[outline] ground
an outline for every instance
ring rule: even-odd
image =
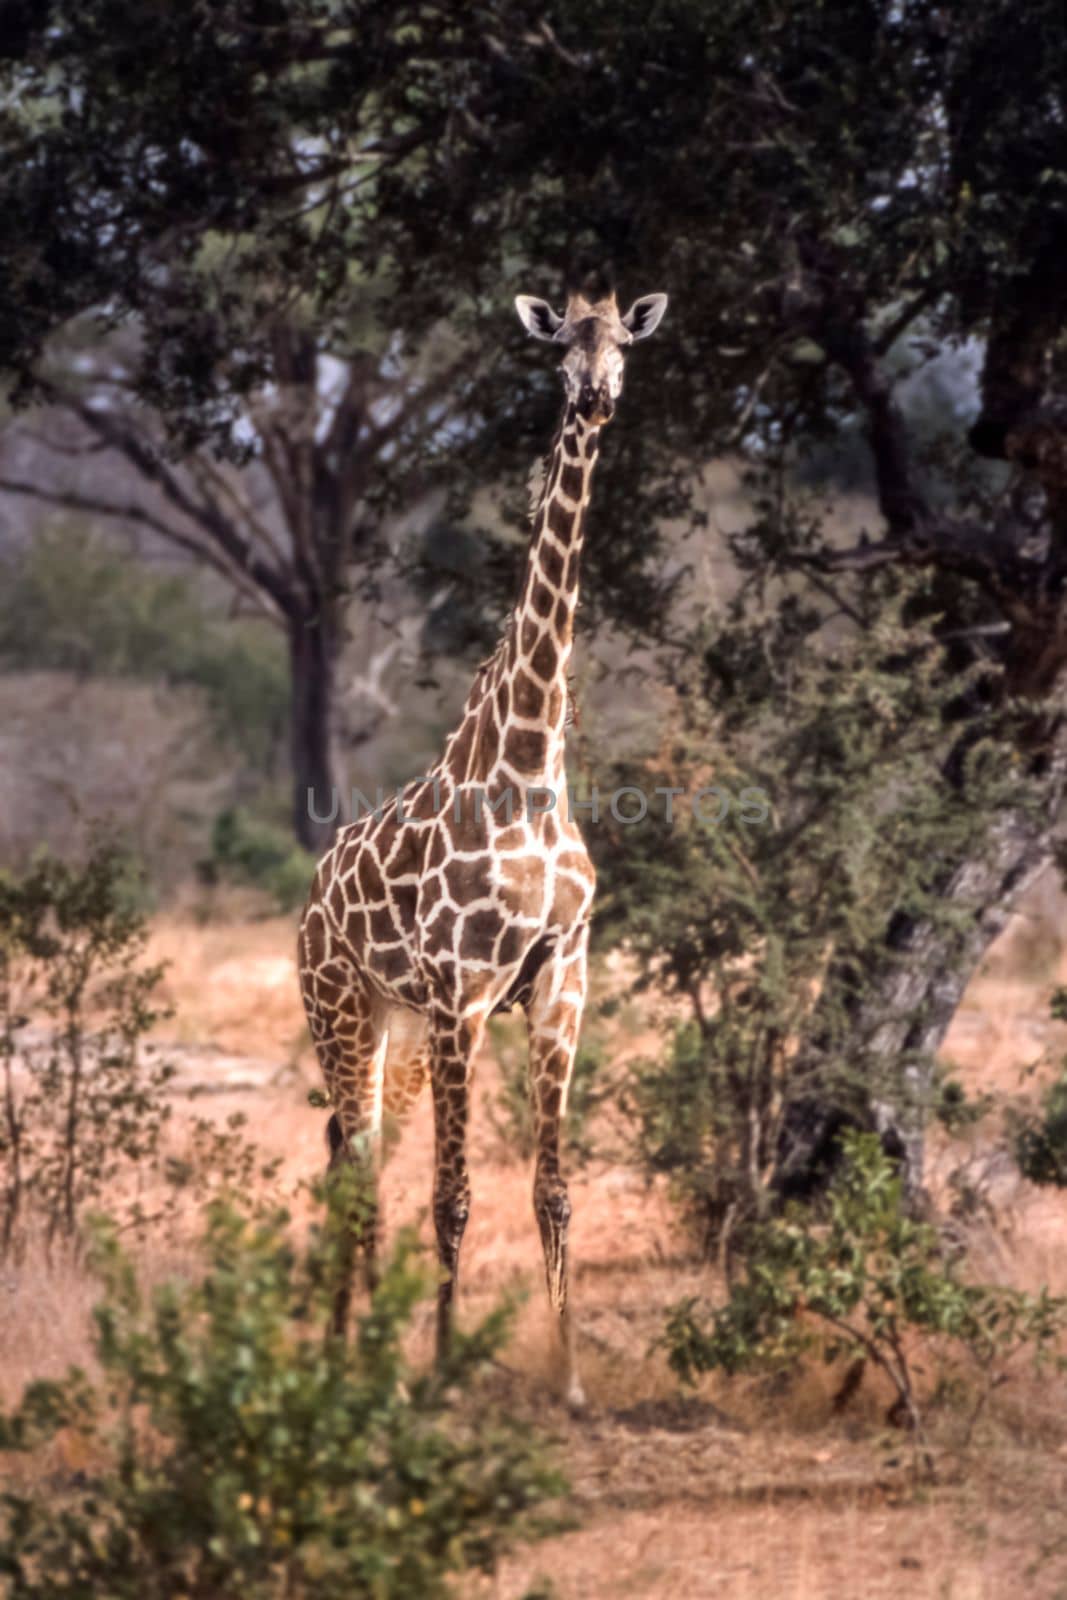
[[[776,1393],[754,1383],[707,1382],[695,1392],[681,1393],[654,1346],[668,1304],[712,1286],[662,1186],[648,1185],[617,1154],[583,1169],[573,1178],[575,1285],[590,1411],[574,1419],[554,1397],[550,1333],[527,1165],[512,1158],[487,1110],[498,1080],[488,1051],[479,1066],[472,1139],[473,1208],[463,1255],[462,1316],[473,1320],[508,1290],[524,1293],[513,1338],[490,1382],[500,1400],[553,1433],[572,1489],[564,1511],[575,1527],[513,1555],[492,1579],[471,1579],[461,1590],[471,1600],[516,1600],[539,1594],[562,1600],[686,1600],[705,1596],[733,1600],[869,1600],[904,1595],[920,1600],[997,1600],[1011,1592],[1041,1600],[1067,1596],[1067,1392],[1063,1380],[1017,1372],[964,1458],[955,1451],[963,1423],[949,1411],[941,1422],[942,1481],[917,1491],[910,1476],[908,1438],[883,1423],[885,1396],[869,1382],[844,1414],[833,1413],[834,1372],[808,1370]],[[207,922],[171,915],[154,924],[151,953],[170,962],[166,983],[175,1011],[160,1040],[180,1068],[174,1088],[178,1112],[246,1113],[253,1137],[284,1158],[286,1181],[309,1177],[324,1164],[324,1113],[306,1102],[317,1078],[299,1007],[289,919]],[[1067,907],[1047,884],[1012,925],[968,993],[944,1052],[969,1089],[1017,1093],[1026,1067],[1045,1049],[1067,1046],[1067,1032],[1047,1022],[1047,996],[1067,972]],[[963,1164],[991,1205],[966,1224],[984,1273],[1031,1288],[1043,1281],[1067,1291],[1067,1197],[1034,1190],[997,1158],[989,1129],[980,1127],[962,1141],[939,1140],[932,1153],[932,1180],[944,1201],[951,1171]],[[92,1284],[80,1273],[35,1262],[3,1271],[0,1376],[3,1399],[14,1399],[24,1381],[84,1359]],[[385,1185],[388,1231],[412,1221],[427,1235],[432,1130],[425,1102],[389,1163]],[[431,1312],[427,1305],[415,1330],[417,1359],[429,1358]],[[632,1029],[616,1052],[649,1047]],[[181,1264],[177,1246],[158,1271]]]

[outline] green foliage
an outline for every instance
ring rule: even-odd
[[[208,873],[260,888],[272,897],[281,910],[291,910],[305,901],[316,867],[316,857],[295,843],[288,831],[253,817],[240,808],[227,808],[217,816],[212,837],[212,853],[207,866]]]
[[[983,1397],[1000,1381],[1011,1358],[1027,1346],[1038,1356],[1049,1356],[1067,1321],[1067,1300],[963,1281],[941,1250],[935,1227],[908,1214],[899,1177],[874,1135],[850,1133],[843,1137],[844,1163],[829,1191],[824,1215],[796,1209],[761,1226],[751,1234],[743,1277],[732,1288],[725,1304],[705,1317],[692,1299],[675,1307],[664,1338],[672,1367],[685,1381],[714,1368],[732,1374],[751,1368],[782,1367],[816,1345],[826,1359],[860,1355],[888,1376],[919,1444],[926,1451],[913,1332],[963,1348],[977,1364],[985,1382]]]
[[[546,35],[529,0],[495,0],[489,12],[377,12],[361,4],[278,4],[266,29],[249,28],[237,3],[146,16],[136,50],[111,27],[103,0],[23,18],[9,49],[3,134],[5,212],[24,218],[5,245],[3,276],[23,304],[0,345],[5,364],[21,369],[56,323],[99,302],[140,311],[148,323],[143,375],[175,405],[210,401],[270,366],[269,309],[299,299],[335,336],[384,340],[394,321],[372,318],[384,262],[411,326],[423,326],[456,299],[510,280],[530,262],[556,276],[581,263],[609,261],[624,280],[656,263],[690,294],[679,310],[693,355],[667,391],[670,424],[699,432],[713,395],[741,386],[764,355],[771,308],[757,294],[782,269],[779,218],[822,231],[846,269],[887,306],[920,288],[957,289],[969,323],[988,306],[989,293],[1064,210],[1067,170],[1055,107],[1064,49],[1052,0],[1038,0],[1010,25],[992,0],[948,17],[929,6],[853,0],[831,9],[770,0],[669,0],[652,11],[633,0],[564,0]],[[811,340],[794,333],[787,352],[798,365],[811,360]],[[708,371],[708,393],[692,406],[691,373]],[[240,106],[242,137],[235,137],[219,106]],[[461,90],[466,117],[448,117]],[[33,203],[50,183],[52,207]]]
[[[996,0],[947,11],[925,1],[847,0],[833,7],[792,0],[559,1],[548,29],[532,0],[492,0],[488,7],[388,8],[323,0],[278,0],[267,26],[251,25],[239,0],[146,14],[134,43],[114,27],[108,0],[66,1],[20,15],[1,72],[0,201],[21,223],[0,243],[0,365],[32,389],[47,337],[82,313],[105,307],[109,322],[136,317],[140,340],[133,386],[184,442],[212,435],[240,454],[248,435],[235,427],[249,392],[292,369],[292,342],[277,337],[283,308],[322,350],[376,367],[387,351],[420,359],[445,320],[466,346],[494,352],[475,384],[466,373],[451,403],[464,426],[439,428],[421,458],[422,472],[446,464],[448,486],[522,481],[559,405],[555,374],[534,362],[509,306],[516,288],[558,292],[565,281],[605,270],[626,290],[669,289],[671,334],[638,352],[590,521],[584,592],[591,609],[651,628],[672,586],[656,574],[659,523],[670,515],[704,528],[708,514],[692,496],[692,468],[717,452],[823,451],[836,472],[877,400],[882,472],[907,472],[907,449],[885,439],[889,379],[903,358],[918,370],[938,340],[985,335],[1020,309],[1037,370],[1063,327],[1059,298],[1028,293],[1034,271],[1056,292],[1067,203],[1067,166],[1058,93],[1067,65],[1058,5],[1038,0],[1014,17]],[[918,481],[883,482],[893,536],[928,522]],[[403,448],[378,453],[366,492],[384,504],[409,469]],[[481,551],[498,596],[514,586],[514,554],[496,542]],[[954,397],[957,442],[971,397],[961,382]],[[957,479],[956,508],[972,510],[975,496]]]
[[[930,1106],[908,1100],[906,1067],[931,1068],[918,1051],[885,1051],[883,1028],[922,1020],[913,999],[894,999],[893,982],[907,961],[886,936],[895,925],[921,923],[942,931],[938,957],[947,972],[964,943],[970,912],[946,899],[942,887],[956,860],[982,851],[991,818],[1009,796],[1022,805],[1026,786],[1013,776],[1008,718],[976,717],[964,784],[946,761],[955,735],[948,714],[962,686],[923,611],[921,584],[898,591],[879,583],[849,593],[855,626],[785,596],[774,610],[743,589],[725,623],[693,639],[677,671],[674,706],[658,760],[648,767],[615,767],[603,788],[622,782],[682,789],[672,824],[653,814],[640,827],[593,830],[600,891],[596,937],[601,943],[624,937],[640,962],[642,985],[662,985],[682,1001],[690,1017],[672,1030],[662,1057],[637,1067],[628,1093],[643,1156],[653,1170],[671,1173],[711,1238],[765,1215],[779,1190],[793,1116],[812,1101],[846,1119],[867,1121],[875,1098],[896,1107],[902,1119],[920,1119]],[[721,823],[700,822],[692,798],[704,787],[703,814],[714,817],[723,795],[731,807]]]
[[[661,284],[672,292],[672,339],[642,349],[618,425],[626,434],[592,516],[611,537],[589,541],[586,600],[647,626],[665,590],[652,569],[659,519],[680,513],[703,525],[679,466],[749,434],[773,438],[799,413],[816,437],[854,428],[833,359],[810,364],[819,340],[789,321],[798,242],[819,241],[853,309],[876,325],[898,321],[903,306],[938,307],[939,329],[981,326],[998,276],[1035,248],[1065,176],[1053,107],[1063,59],[1048,0],[1027,11],[1024,89],[1012,95],[999,79],[1001,8],[987,0],[946,25],[940,12],[855,0],[832,10],[776,0],[669,0],[652,11],[635,0],[563,0],[547,33],[531,0],[493,0],[491,7],[383,11],[316,0],[275,5],[269,27],[251,29],[237,0],[144,18],[135,51],[111,24],[106,0],[67,1],[20,25],[3,72],[3,211],[24,219],[0,250],[0,364],[32,385],[46,337],[78,314],[106,304],[115,321],[135,313],[143,337],[134,385],[186,441],[210,434],[241,450],[234,427],[246,395],[285,362],[276,312],[295,308],[322,348],[377,363],[395,338],[417,355],[445,317],[469,343],[494,348],[492,368],[457,404],[466,426],[440,432],[427,454],[486,482],[521,482],[559,404],[555,374],[532,363],[509,305],[515,289],[558,290],[566,279],[605,267],[633,293]],[[407,467],[403,451],[377,463],[376,497]],[[490,546],[494,582],[512,588],[514,564]],[[1049,174],[1040,187],[1011,180],[1018,159]],[[1025,100],[1040,161],[1013,108]],[[223,107],[239,107],[239,137]]]
[[[0,1569],[12,1600],[108,1595],[120,1600],[172,1600],[176,1596],[247,1600],[316,1595],[321,1600],[403,1600],[448,1596],[448,1575],[492,1568],[501,1549],[540,1530],[536,1507],[563,1487],[523,1425],[480,1406],[473,1412],[463,1396],[504,1336],[506,1318],[499,1311],[458,1344],[445,1371],[423,1374],[403,1353],[412,1315],[429,1288],[410,1238],[402,1239],[349,1343],[332,1336],[329,1320],[347,1197],[336,1184],[325,1223],[300,1247],[285,1212],[255,1213],[235,1202],[217,1201],[208,1209],[202,1275],[197,1282],[170,1282],[147,1296],[109,1227],[99,1227],[96,1251],[105,1291],[94,1313],[97,1382],[74,1370],[63,1381],[32,1384],[16,1411],[0,1421],[0,1448],[29,1449],[63,1426],[85,1439],[90,1466],[78,1488],[0,1499]]]
[[[1037,1113],[1014,1114],[1009,1119],[1016,1161],[1024,1176],[1034,1183],[1067,1188],[1067,1061],[1062,1061],[1058,1075],[1044,1089]],[[1060,987],[1053,994],[1050,1009],[1053,1020],[1067,1021],[1067,989]]]
[[[656,1060],[639,1060],[633,1067],[623,1103],[636,1119],[639,1157],[652,1172],[668,1174],[683,1203],[690,1209],[706,1250],[710,1249],[736,1203],[739,1121],[745,1106],[733,1103],[725,1066],[708,1046],[699,1024],[692,1020],[674,1026],[666,1036],[664,1054]]]
[[[0,1127],[0,1253],[21,1247],[32,1219],[43,1224],[47,1241],[74,1237],[83,1208],[96,1201],[116,1178],[155,1158],[168,1112],[163,1093],[173,1070],[150,1054],[143,1039],[163,1014],[156,996],[163,968],[143,965],[146,930],[139,880],[126,854],[101,841],[80,867],[43,855],[20,876],[0,873],[0,1067],[3,1103]]]
[[[0,563],[0,660],[11,670],[54,669],[190,686],[203,691],[220,737],[259,771],[271,770],[287,720],[289,694],[284,644],[265,623],[211,614],[191,577],[161,571],[123,554],[94,533],[76,525],[50,525],[29,544]]]
[[[188,1201],[196,1208],[197,1218],[206,1204],[230,1194],[256,1195],[262,1198],[278,1194],[278,1180],[284,1163],[281,1157],[266,1157],[260,1148],[246,1136],[247,1116],[241,1112],[230,1112],[222,1126],[208,1117],[196,1116],[190,1120],[182,1143],[176,1146],[174,1140],[161,1154],[161,1175],[165,1188],[165,1206],[156,1214],[134,1213],[133,1223],[143,1228],[161,1223],[172,1234],[179,1232],[187,1221]]]
[[[1031,1181],[1040,1184],[1067,1188],[1067,1068],[1044,1090],[1038,1115],[1021,1119],[1015,1129],[1015,1158],[1022,1174]]]
[[[935,1076],[931,1113],[948,1131],[956,1133],[973,1127],[994,1108],[995,1098],[987,1094],[969,1095],[964,1085],[957,1079],[940,1072]]]

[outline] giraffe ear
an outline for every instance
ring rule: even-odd
[[[533,337],[545,340],[555,339],[563,325],[564,319],[555,312],[545,300],[524,295],[519,295],[514,298],[518,314],[525,328]]]
[[[644,296],[637,299],[626,314],[621,318],[624,327],[630,332],[634,341],[647,337],[655,331],[667,308],[668,298],[666,294],[658,293]]]

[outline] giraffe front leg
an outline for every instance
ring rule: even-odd
[[[528,1009],[531,1092],[535,1121],[536,1153],[533,1199],[543,1247],[549,1301],[558,1318],[562,1364],[562,1386],[567,1403],[574,1409],[582,1409],[586,1399],[577,1366],[574,1312],[568,1301],[570,1200],[560,1161],[561,1135],[585,997],[587,929],[578,929],[537,976]]]
[[[466,1137],[469,1114],[470,1075],[474,1055],[484,1030],[484,1013],[459,1016],[438,1012],[430,1020],[430,1064],[435,1133],[433,1215],[441,1274],[437,1300],[436,1351],[438,1364],[445,1362],[450,1351],[453,1313],[457,1287],[460,1251],[470,1208],[470,1187],[466,1157]]]
[[[382,1112],[384,1062],[388,1043],[387,1014],[380,1000],[369,990],[354,968],[338,960],[314,962],[307,957],[309,925],[313,936],[316,922],[309,915],[300,942],[302,992],[310,1028],[325,1081],[335,1108],[327,1126],[330,1174],[353,1173],[340,1242],[333,1316],[334,1333],[343,1336],[347,1325],[357,1258],[362,1254],[365,1283],[373,1290],[377,1276],[376,1248],[379,1225],[378,1173]]]

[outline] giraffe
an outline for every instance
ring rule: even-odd
[[[593,865],[565,800],[564,738],[569,706],[567,670],[572,647],[584,523],[601,427],[611,419],[622,383],[625,348],[654,331],[667,307],[665,294],[645,295],[622,317],[612,296],[593,302],[575,293],[560,317],[545,300],[517,295],[516,309],[529,334],[563,347],[564,411],[540,485],[521,593],[494,654],[478,669],[460,720],[435,767],[393,800],[344,827],[319,865],[299,929],[299,973],[309,1025],[334,1108],[328,1127],[331,1167],[356,1162],[364,1178],[371,1211],[358,1230],[367,1282],[373,1285],[383,1115],[403,1121],[429,1079],[435,1130],[432,1210],[440,1265],[436,1327],[438,1359],[447,1354],[462,1238],[471,1203],[466,1151],[472,1068],[490,1014],[520,1004],[526,1012],[536,1144],[533,1201],[543,1247],[548,1294],[559,1328],[564,1396],[575,1409],[583,1404],[568,1291],[569,1198],[560,1160],[560,1137],[585,995],[588,928],[594,889]],[[336,1319],[343,1330],[350,1290],[339,1292]]]

